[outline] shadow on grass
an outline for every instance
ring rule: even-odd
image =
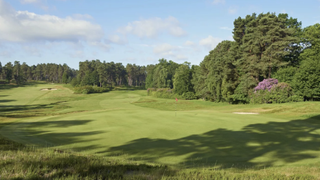
[[[79,179],[85,178],[94,179],[160,179],[161,177],[174,175],[176,171],[170,169],[166,166],[156,165],[139,164],[132,162],[121,162],[113,160],[109,160],[98,156],[83,155],[69,150],[81,151],[89,149],[102,148],[97,145],[91,145],[79,148],[74,148],[67,150],[56,149],[54,145],[68,145],[76,143],[84,143],[95,140],[89,136],[101,133],[101,131],[81,132],[56,133],[40,129],[51,127],[60,128],[68,128],[74,126],[78,126],[85,125],[93,121],[91,120],[61,120],[59,121],[45,121],[28,123],[24,122],[7,123],[1,123],[0,125],[6,128],[1,129],[5,135],[5,131],[16,132],[20,136],[27,139],[30,144],[40,144],[36,147],[52,147],[50,148],[34,148],[34,145],[26,146],[0,137],[0,166],[2,169],[0,176],[6,179],[66,179],[64,178]],[[50,142],[44,142],[44,139],[50,139]],[[89,137],[85,140],[84,137]]]
[[[3,178],[10,179],[66,179],[64,178],[79,179],[85,178],[94,179],[159,179],[165,176],[171,176],[175,175],[176,171],[169,169],[167,166],[139,164],[127,162],[122,162],[110,160],[95,156],[80,155],[74,152],[70,152],[54,149],[39,150],[25,147],[21,144],[6,140],[0,137],[0,160],[3,156],[4,161],[0,161],[0,167],[2,167],[0,174]]]
[[[67,128],[75,126],[83,126],[93,121],[91,120],[60,120],[58,121],[50,121],[28,122],[1,123],[2,128],[1,131],[2,134],[7,136],[13,134],[20,139],[30,143],[31,146],[46,147],[53,147],[63,145],[70,145],[76,143],[82,143],[96,140],[95,139],[85,138],[94,135],[99,134],[104,132],[100,131],[80,132],[54,132],[41,129],[54,128]],[[89,148],[99,148],[97,146]]]
[[[0,117],[19,118],[23,118],[37,116],[52,114],[57,110],[60,109],[70,108],[62,103],[66,102],[64,101],[60,101],[56,102],[47,104],[43,104],[23,105],[0,105]],[[7,102],[16,101],[14,100],[0,100],[0,104],[2,101],[3,103]]]
[[[226,129],[217,129],[201,134],[197,134],[173,140],[143,138],[135,140],[120,146],[107,149],[109,150],[98,152],[109,155],[127,155],[148,161],[153,162],[165,157],[170,158],[170,157],[185,156],[182,163],[188,167],[192,166],[211,166],[218,165],[222,168],[227,168],[234,167],[241,168],[254,167],[259,168],[274,166],[276,162],[291,163],[303,160],[318,158],[320,155],[309,151],[320,151],[320,115],[303,120],[294,120],[287,122],[271,122],[264,124],[252,124],[245,127],[239,131],[234,131]],[[257,159],[264,155],[266,159]]]
[[[147,90],[143,87],[141,87],[137,86],[139,87],[131,86],[123,86],[119,87],[113,87],[112,90],[117,91],[127,91],[142,90]]]
[[[16,85],[18,84],[7,84],[9,83],[2,84],[4,83],[0,84],[0,90],[6,90],[19,87],[22,87],[35,86],[39,84],[48,84],[47,82],[37,81],[32,82],[34,81],[30,82],[25,83],[27,84]]]
[[[0,103],[5,103],[15,101],[17,100],[10,100],[6,99],[4,100],[0,100]],[[0,111],[1,111],[1,110],[0,109]]]

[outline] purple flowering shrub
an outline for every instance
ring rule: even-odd
[[[277,79],[269,78],[267,79],[262,80],[264,81],[259,82],[258,87],[257,85],[254,89],[255,91],[262,90],[266,90],[270,91],[274,85],[278,84],[278,80]]]
[[[254,88],[253,93],[250,94],[251,99],[250,102],[252,103],[256,103],[260,104],[265,103],[280,103],[301,101],[304,100],[300,97],[294,95],[291,88],[289,84],[284,82],[278,83],[277,79],[268,78],[270,79],[265,79],[261,82]]]

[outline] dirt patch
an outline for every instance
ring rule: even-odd
[[[56,90],[58,89],[52,88],[43,88],[45,89],[41,89],[41,91],[47,91]]]
[[[260,113],[248,112],[232,112],[235,114],[258,114]]]

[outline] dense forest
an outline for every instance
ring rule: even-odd
[[[20,62],[8,63],[2,66],[0,61],[0,69],[1,79],[19,84],[32,80],[60,83],[70,83],[73,87],[90,86],[98,87],[131,86],[139,86],[154,92],[172,94],[187,99],[195,99],[200,98],[216,102],[243,103],[277,103],[308,100],[316,100],[320,98],[320,24],[315,24],[302,29],[302,23],[286,14],[262,13],[258,15],[254,13],[243,18],[240,17],[234,21],[233,37],[234,41],[222,41],[207,55],[199,65],[192,65],[187,62],[179,64],[170,60],[160,59],[158,64],[143,66],[129,64],[125,66],[120,63],[108,62],[97,60],[79,62],[79,70],[72,69],[65,64],[41,64],[29,66],[25,63],[20,64]]]

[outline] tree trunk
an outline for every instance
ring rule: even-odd
[[[272,67],[269,67],[269,73],[268,78],[272,77],[271,76],[271,73]]]

